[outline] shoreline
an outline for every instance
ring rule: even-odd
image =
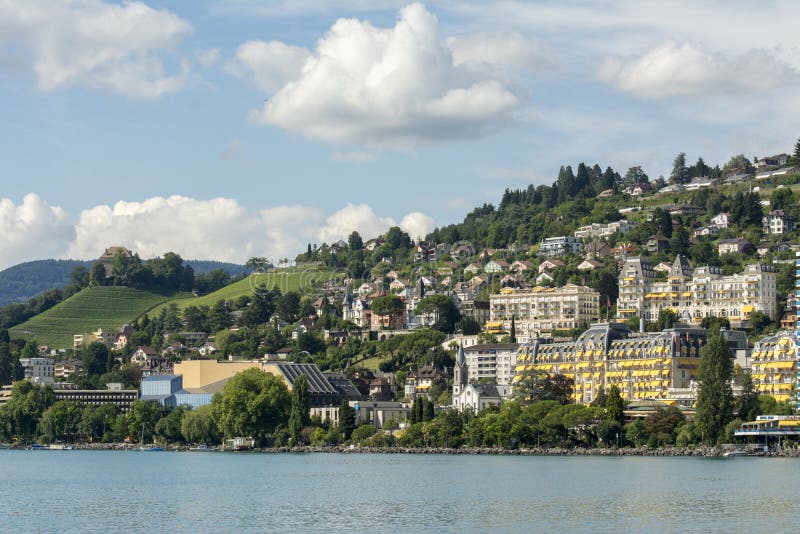
[[[467,455],[510,456],[625,456],[648,457],[723,457],[724,449],[717,447],[671,448],[599,448],[583,449],[551,448],[539,447],[519,449],[480,447],[444,448],[434,447],[372,447],[350,446],[301,446],[291,447],[275,447],[257,448],[245,451],[236,451],[211,448],[198,452],[261,454],[404,454],[431,455]],[[73,450],[112,451],[125,451],[138,452],[138,446],[120,443],[109,443],[97,444],[88,443],[84,444],[73,444]],[[750,456],[790,458],[800,458],[800,449],[787,449],[780,451],[759,452]],[[189,446],[169,446],[164,446],[164,452],[192,452]],[[23,445],[12,445],[6,450],[27,450]]]

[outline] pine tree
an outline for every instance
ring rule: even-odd
[[[670,183],[675,184],[682,184],[688,182],[688,170],[686,166],[686,157],[685,153],[681,152],[674,159],[672,171],[670,175]]]
[[[434,419],[435,414],[435,410],[434,403],[430,400],[426,400],[425,405],[425,411],[424,416],[426,421],[430,421]]]
[[[515,318],[512,316],[511,324],[510,329],[510,335],[509,337],[510,343],[517,343],[516,335]]]
[[[715,443],[724,430],[726,424],[733,419],[734,400],[731,385],[733,373],[733,367],[729,350],[724,338],[718,329],[713,329],[708,332],[707,344],[702,348],[700,361],[697,374],[699,385],[696,416],[695,421],[705,442]]]

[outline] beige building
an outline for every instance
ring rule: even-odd
[[[711,266],[697,267],[692,271],[686,258],[678,254],[665,279],[658,278],[648,260],[640,258],[628,258],[622,268],[619,279],[619,298],[617,304],[617,318],[622,320],[638,316],[649,322],[657,321],[660,310],[671,309],[682,321],[698,324],[706,317],[727,318],[733,327],[743,326],[753,312],[757,311],[765,314],[775,321],[777,317],[776,271],[772,266],[760,263],[747,265],[742,273],[724,276],[718,268]]]
[[[490,296],[490,318],[487,326],[510,333],[512,317],[514,320],[517,340],[524,343],[543,333],[549,333],[555,330],[565,330],[585,327],[600,318],[599,304],[600,296],[598,292],[588,287],[571,284],[558,288],[547,288],[539,286],[529,289],[521,289],[505,288],[498,294]]]

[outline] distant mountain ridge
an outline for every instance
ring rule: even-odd
[[[69,283],[72,270],[77,266],[81,265],[90,270],[94,261],[48,259],[25,262],[0,271],[0,307],[12,303],[25,303],[31,298],[53,288],[62,288]],[[223,269],[232,277],[248,271],[243,265],[207,260],[185,260],[198,275],[216,269]]]

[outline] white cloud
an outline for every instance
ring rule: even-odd
[[[374,160],[376,157],[374,153],[363,151],[348,151],[346,152],[336,152],[331,155],[332,159],[336,161],[343,162],[361,163]]]
[[[413,239],[423,238],[435,228],[434,220],[429,216],[420,212],[413,212],[404,216],[401,220],[399,226]]]
[[[496,65],[511,67],[534,68],[543,64],[548,64],[552,62],[552,52],[541,42],[516,32],[484,32],[448,38],[447,43],[453,55],[454,65],[460,65],[466,63]]]
[[[35,194],[30,193],[17,205],[9,198],[0,198],[0,270],[20,262],[36,259],[45,259],[60,256],[64,249],[64,244],[74,239],[75,231],[65,211],[59,207],[51,206]]]
[[[23,2],[0,1],[0,42],[4,42],[25,51],[31,58],[39,89],[49,91],[74,86],[80,86],[114,92],[137,98],[154,98],[181,88],[188,77],[189,64],[183,59],[173,73],[168,73],[163,61],[163,52],[174,48],[191,29],[189,23],[166,10],[156,10],[140,2],[125,2],[121,4],[108,4],[98,0],[77,0],[65,2],[51,2],[43,0],[27,0]]]
[[[204,68],[208,68],[214,65],[221,58],[221,53],[219,49],[213,48],[206,48],[208,49],[203,49],[197,52],[196,56],[200,64]]]
[[[509,124],[520,104],[520,98],[490,74],[491,69],[468,68],[455,64],[452,52],[439,34],[438,19],[419,4],[413,4],[402,9],[394,28],[377,28],[368,22],[354,19],[339,19],[319,41],[316,48],[297,71],[301,53],[294,51],[290,54],[273,43],[261,43],[247,64],[253,71],[252,77],[263,89],[276,86],[283,76],[294,73],[260,109],[253,111],[250,116],[253,121],[299,132],[308,137],[336,142],[388,146],[409,146],[424,142],[479,137]],[[240,47],[235,64],[244,65]]]
[[[661,98],[682,95],[692,95],[710,92],[748,91],[769,89],[797,80],[797,74],[792,68],[769,51],[755,49],[739,54],[712,52],[697,44],[667,42],[637,57],[629,58],[609,58],[599,68],[598,77],[621,91],[645,98]]]
[[[366,238],[376,237],[397,224],[393,218],[378,216],[368,204],[350,204],[326,217],[321,209],[300,205],[283,205],[254,210],[242,206],[237,200],[228,198],[196,199],[182,196],[154,197],[139,202],[119,201],[112,205],[100,205],[83,210],[74,222],[62,208],[51,206],[34,194],[28,194],[17,206],[11,199],[0,199],[0,269],[28,260],[59,257],[64,258],[91,259],[98,257],[107,246],[120,245],[130,247],[145,259],[173,251],[188,259],[212,259],[221,261],[242,262],[255,255],[275,258],[292,257],[305,250],[307,243],[333,242],[347,237],[354,229]],[[421,212],[412,212],[403,217],[399,226],[413,237],[423,236],[433,229],[433,220]]]
[[[235,76],[249,81],[262,91],[274,92],[301,75],[304,64],[311,56],[309,51],[301,47],[290,46],[278,41],[248,41],[238,47],[235,57],[226,63],[226,71]]]
[[[346,239],[351,232],[355,230],[365,237],[372,237],[382,234],[391,227],[397,225],[391,217],[379,217],[368,204],[349,204],[326,218],[325,225],[318,231],[318,237],[321,242],[331,243],[341,239]]]

